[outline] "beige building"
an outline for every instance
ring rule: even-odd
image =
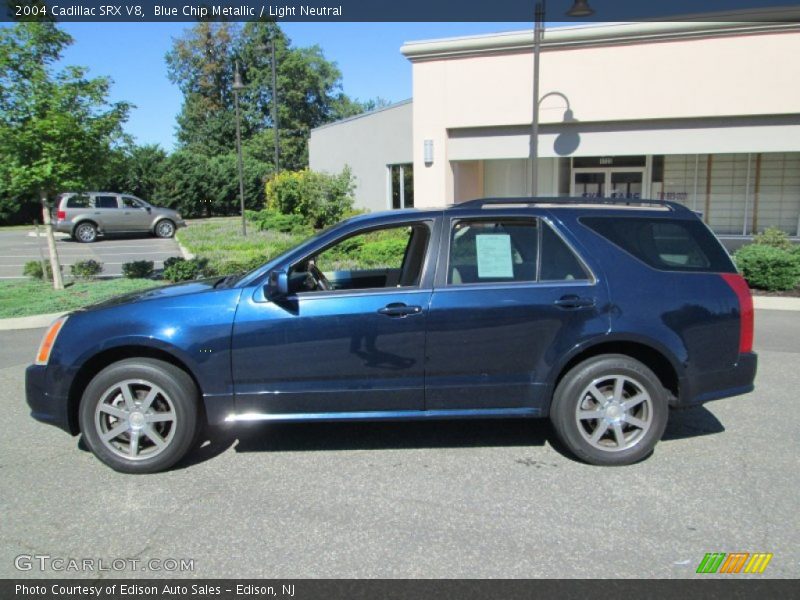
[[[677,200],[700,212],[719,235],[742,236],[774,226],[796,236],[800,230],[800,23],[657,23],[653,22],[591,25],[547,30],[542,48],[540,84],[539,196],[610,196]],[[531,196],[531,127],[533,108],[532,31],[528,31],[407,43],[400,50],[413,64],[413,98],[409,139],[410,155],[383,159],[380,128],[368,126],[371,115],[362,117],[362,126],[370,132],[373,166],[385,182],[382,197],[358,200],[373,209],[398,207],[396,164],[413,164],[413,196],[399,205],[441,206],[483,196]],[[321,130],[315,130],[310,147],[312,169],[324,162],[314,144]],[[348,164],[349,152],[342,147],[335,162]],[[333,136],[344,123],[327,126],[324,135]],[[359,179],[367,174],[353,169]]]

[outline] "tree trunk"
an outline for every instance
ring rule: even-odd
[[[40,195],[41,201],[43,218],[47,239],[53,279],[53,286],[55,290],[63,290],[64,288],[61,271],[61,268],[57,252],[50,213],[47,204],[47,198],[46,194],[43,190]]]

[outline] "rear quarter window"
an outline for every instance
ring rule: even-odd
[[[90,199],[88,196],[80,195],[69,197],[66,202],[66,208],[88,208],[90,205]]]
[[[583,217],[579,221],[625,251],[655,269],[666,271],[711,272],[736,272],[730,257],[711,231],[700,221],[639,217]]]

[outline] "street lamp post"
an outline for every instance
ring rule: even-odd
[[[270,39],[271,62],[272,74],[272,117],[274,136],[274,170],[276,174],[280,171],[279,161],[279,135],[278,112],[277,81],[276,70],[275,47],[275,40],[273,35]]]
[[[246,224],[244,191],[242,151],[241,146],[241,133],[239,99],[239,91],[243,90],[245,87],[242,81],[239,69],[238,60],[235,64],[234,80],[233,87],[235,108],[236,124],[236,135],[238,162],[239,190],[242,224],[242,235],[247,236]]]
[[[540,82],[540,59],[541,45],[544,34],[545,22],[545,0],[540,0],[535,3],[534,20],[533,59],[533,109],[530,150],[531,160],[531,193],[534,197],[538,195],[538,153]],[[591,16],[594,12],[589,5],[587,0],[575,0],[573,6],[565,15],[578,18]]]

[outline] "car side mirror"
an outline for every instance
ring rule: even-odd
[[[145,208],[148,213],[150,213],[152,212],[152,208],[150,206],[148,206],[146,207]]]
[[[287,271],[270,271],[268,278],[268,282],[265,288],[265,294],[268,298],[273,300],[286,298],[289,294],[289,283]]]

